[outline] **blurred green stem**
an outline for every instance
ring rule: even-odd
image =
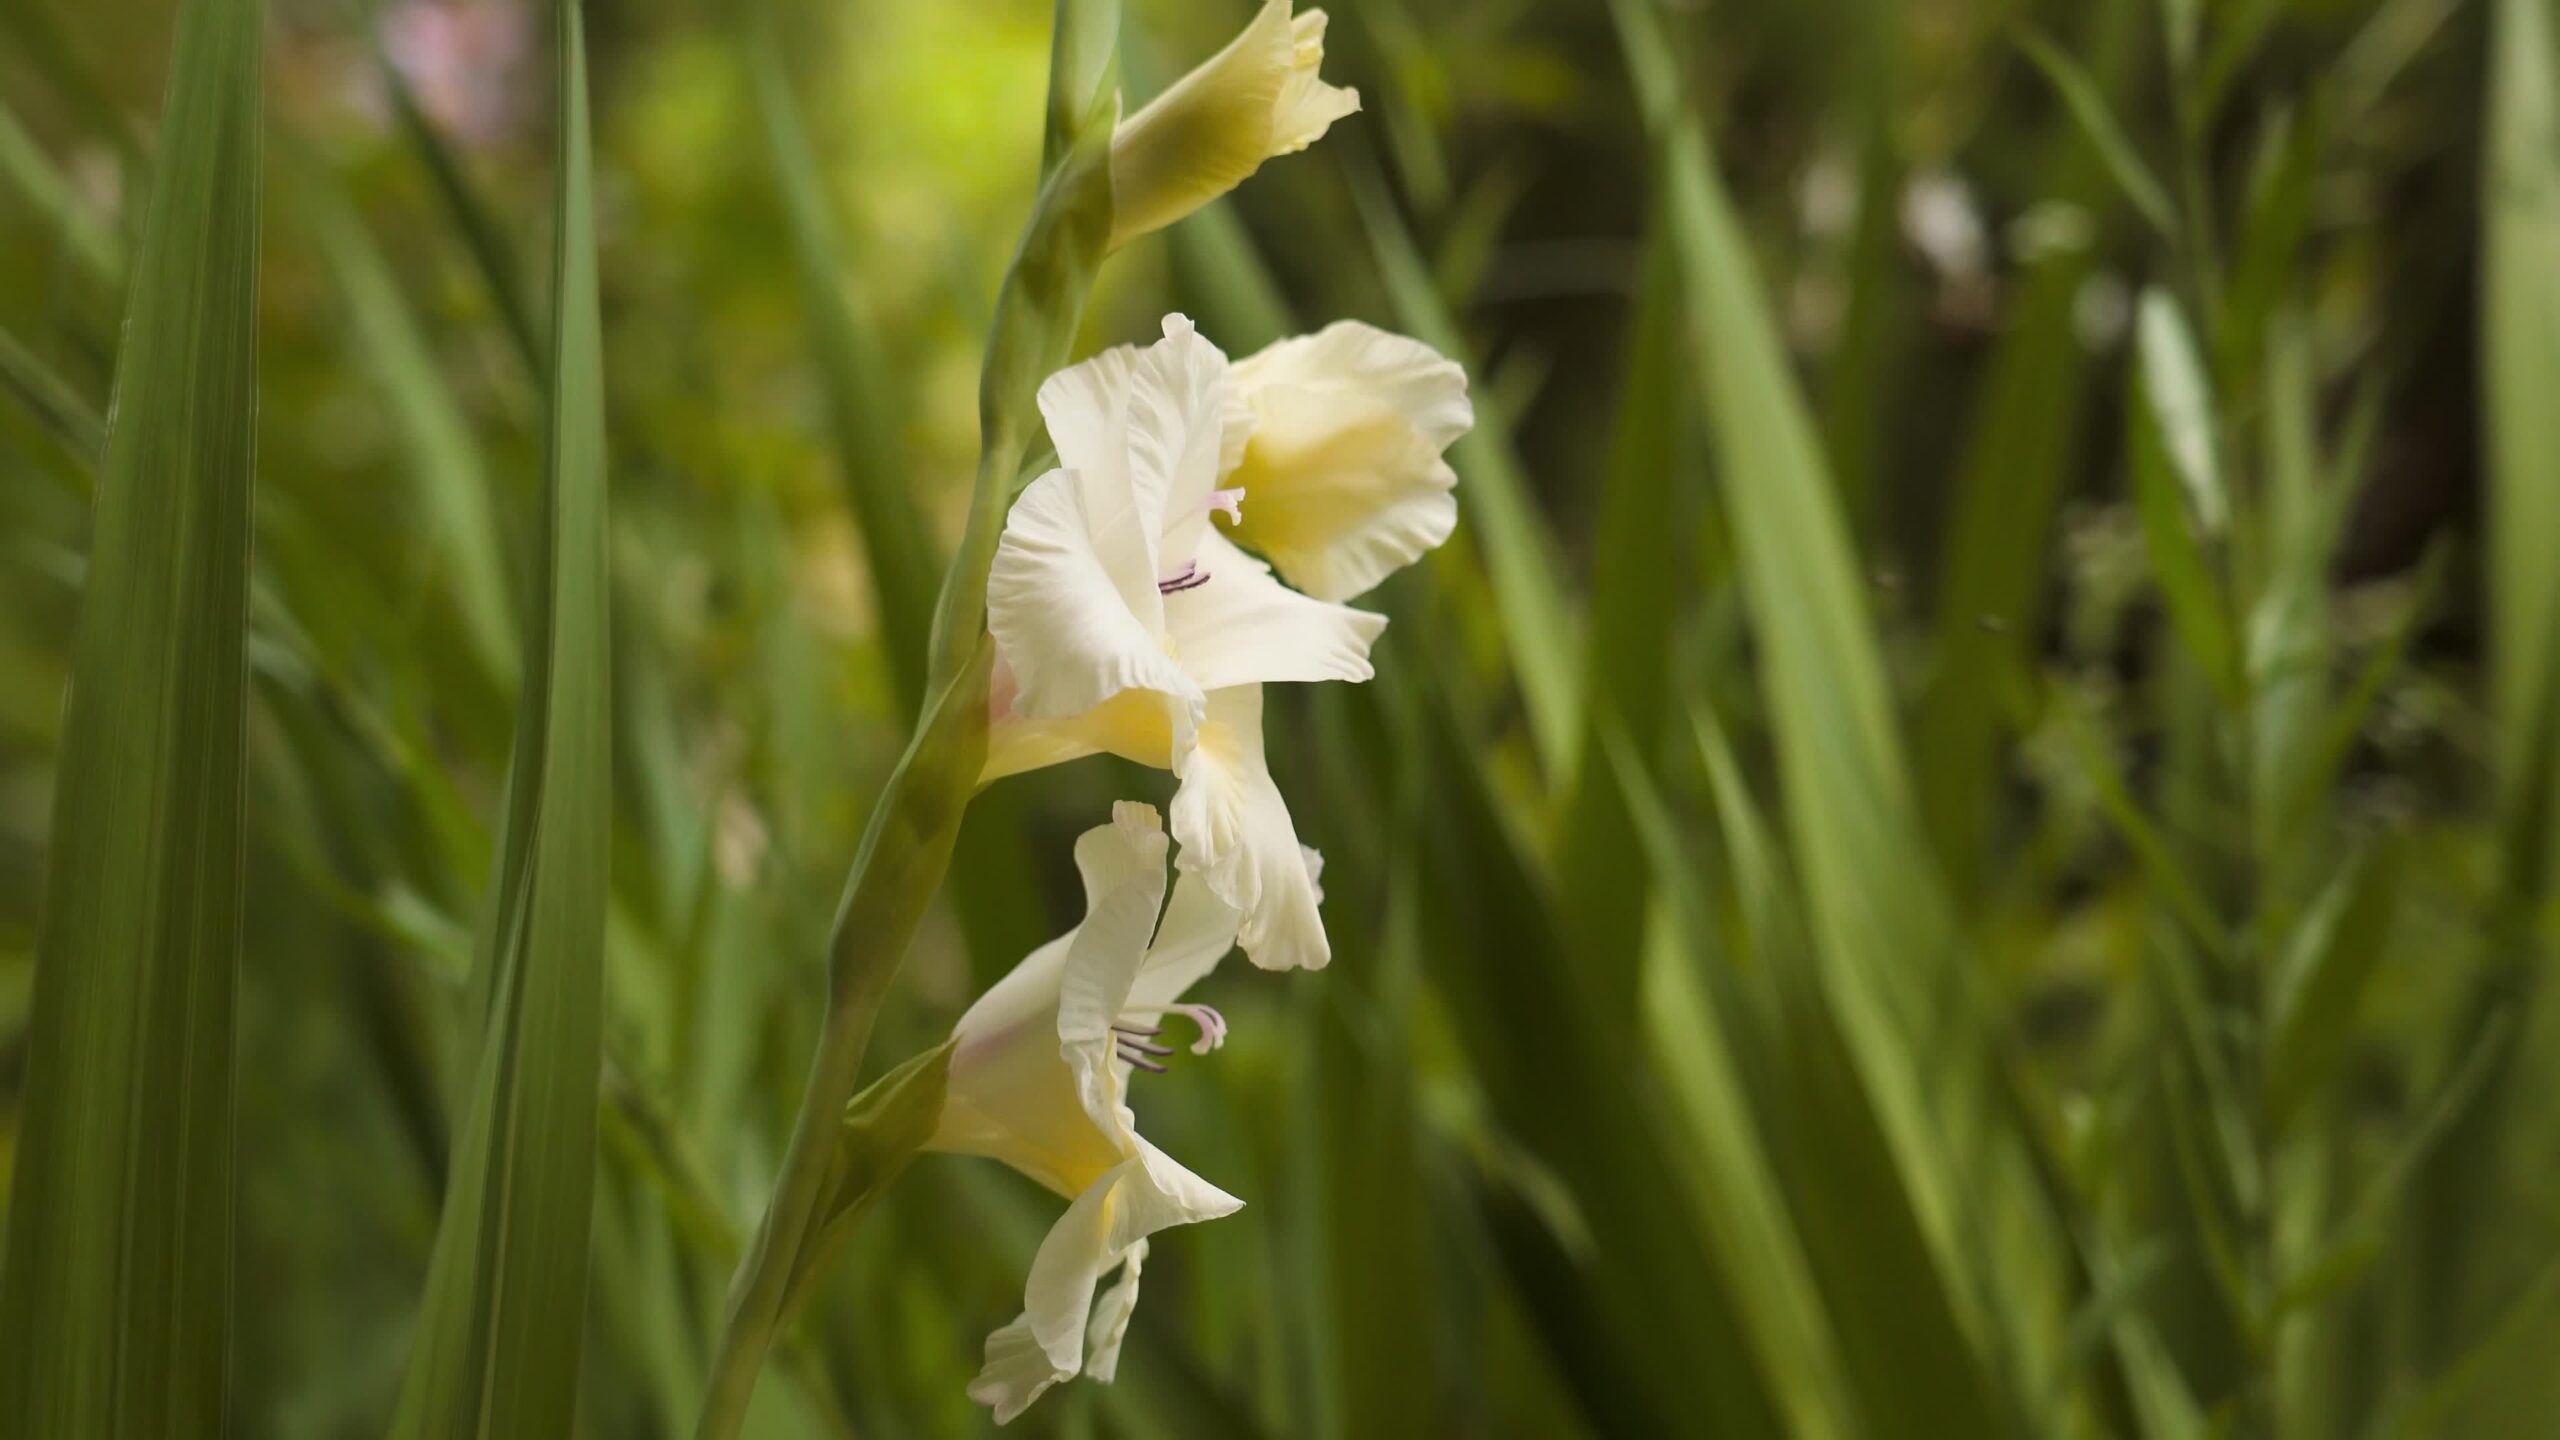
[[[696,1433],[705,1439],[735,1434],[762,1363],[787,1317],[786,1301],[807,1243],[816,1230],[834,1171],[844,1107],[855,1091],[872,1027],[926,905],[939,886],[985,750],[987,682],[993,648],[981,638],[974,663],[940,695],[888,783],[861,848],[830,941],[830,996],[811,1072],[776,1187],[732,1290],[730,1309]]]
[[[1117,116],[1115,64],[1118,0],[1057,0],[1042,189],[999,298],[982,374],[980,463],[964,542],[945,578],[931,646],[928,707],[871,815],[829,941],[829,1002],[806,1090],[772,1197],[736,1278],[696,1433],[698,1440],[723,1440],[738,1433],[763,1360],[789,1316],[789,1300],[835,1183],[843,1111],[856,1090],[871,1030],[922,915],[948,870],[957,832],[984,763],[993,646],[983,625],[985,584],[1033,420],[1036,386],[1064,363],[1111,230],[1109,144]]]
[[[2209,346],[2221,343],[2223,326],[2223,275],[2207,153],[2209,116],[2201,87],[2188,82],[2187,66],[2174,40],[2169,44],[2177,138],[2177,177],[2180,227],[2175,241],[2185,252],[2183,257],[2203,335]]]

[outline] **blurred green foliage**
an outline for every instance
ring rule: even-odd
[[[1318,147],[1104,267],[1083,348],[1141,338],[1179,308],[1233,355],[1344,315],[1416,334],[1466,360],[1478,401],[1456,541],[1375,598],[1393,616],[1373,684],[1274,698],[1269,748],[1305,840],[1323,850],[1333,968],[1284,980],[1231,962],[1208,992],[1236,1021],[1226,1050],[1139,1085],[1150,1135],[1250,1207],[1159,1244],[1118,1384],[1055,1391],[1019,1425],[1065,1435],[2525,1435],[2560,1413],[2559,1005],[2552,992],[2560,547],[2560,64],[2547,0],[1360,1],[1334,15],[1327,67],[1366,103]],[[693,8],[643,0],[588,10],[610,544],[611,817],[599,1123],[579,1429],[607,1437],[686,1434],[741,1243],[765,1203],[818,1026],[830,916],[858,835],[914,720],[924,645],[917,594],[958,539],[976,458],[979,350],[1037,176],[1050,16],[1037,0]],[[239,1434],[381,1434],[409,1363],[478,1035],[472,939],[492,899],[544,530],[554,159],[550,10],[510,0],[268,4],[230,1407]],[[35,943],[105,414],[171,53],[164,0],[0,7],[0,1137],[20,1133]],[[926,1156],[865,1217],[757,1396],[752,1435],[966,1435],[986,1425],[962,1392],[1055,1203],[985,1162]],[[972,994],[1076,913],[1068,844],[1119,796],[1164,802],[1169,778],[1099,759],[1006,781],[980,799],[870,1053],[873,1074],[937,1042]],[[1120,67],[1135,96],[1225,41],[1248,7],[1130,2]]]

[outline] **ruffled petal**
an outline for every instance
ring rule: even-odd
[[[1348,600],[1446,540],[1455,524],[1454,474],[1441,453],[1473,424],[1463,369],[1423,344],[1358,322],[1340,322],[1311,335],[1280,342],[1234,366],[1236,387],[1255,417],[1249,441],[1228,483],[1245,488],[1243,518],[1233,534],[1239,542],[1271,559],[1292,584],[1321,600]]]
[[[1320,968],[1331,956],[1318,907],[1319,893],[1285,804],[1266,766],[1261,725],[1262,699],[1259,686],[1243,686],[1210,692],[1206,719],[1190,758],[1182,765],[1170,815],[1172,832],[1182,847],[1176,865],[1186,873],[1198,873],[1216,895],[1241,913],[1239,941],[1255,964],[1267,969]]]
[[[1161,607],[1151,576],[1145,578],[1143,604],[1135,610],[1097,540],[1096,519],[1073,472],[1059,470],[1036,479],[1015,502],[991,569],[987,621],[1015,681],[1010,713],[1028,720],[1056,720],[1078,715],[1132,689],[1160,695],[1178,754],[1203,706],[1200,691],[1176,665],[1159,638]],[[1103,529],[1116,531],[1137,523],[1134,514],[1104,519]]]
[[[1019,1417],[1046,1390],[1074,1372],[1061,1372],[1039,1343],[1026,1313],[990,1334],[985,1344],[983,1369],[967,1385],[966,1393],[975,1402],[992,1408],[995,1424],[1004,1425]]]
[[[1248,402],[1282,390],[1374,399],[1396,412],[1435,453],[1446,449],[1473,427],[1474,415],[1463,368],[1422,342],[1357,320],[1342,320],[1313,333],[1278,341],[1234,365],[1235,381]]]
[[[1085,899],[1086,929],[1093,929],[1093,919],[1132,886],[1147,895],[1146,926],[1140,929],[1137,950],[1144,950],[1164,895],[1168,844],[1159,811],[1144,802],[1118,801],[1113,804],[1111,822],[1083,831],[1072,848]]]
[[[1369,649],[1388,623],[1384,616],[1304,596],[1279,583],[1264,566],[1215,533],[1205,536],[1198,552],[1199,569],[1208,578],[1192,587],[1164,597],[1166,625],[1182,669],[1204,692],[1268,682],[1364,681],[1372,677]]]
[[[1141,574],[1149,591],[1186,561],[1206,516],[1208,498],[1238,443],[1233,437],[1244,413],[1229,377],[1231,367],[1226,356],[1179,313],[1163,317],[1161,341],[1142,347],[1121,345],[1056,373],[1044,382],[1037,397],[1062,466],[1077,475],[1089,513],[1115,544],[1105,552],[1134,612],[1148,614],[1145,598],[1133,592]],[[1130,518],[1125,542],[1116,527],[1124,509]]]
[[[1238,409],[1229,359],[1181,314],[1168,314],[1162,322],[1163,339],[1142,351],[1132,377],[1128,441],[1131,469],[1148,493],[1162,496],[1158,511],[1158,579],[1173,579],[1193,557],[1208,530],[1212,496],[1224,471],[1232,414]]]
[[[1081,493],[1096,543],[1128,608],[1143,617],[1149,613],[1144,593],[1152,590],[1157,568],[1152,547],[1160,530],[1161,497],[1152,502],[1138,494],[1129,468],[1126,441],[1132,377],[1141,351],[1134,345],[1120,345],[1053,373],[1040,386],[1036,398],[1061,468],[1069,472]]]
[[[1305,149],[1325,134],[1333,122],[1360,110],[1359,96],[1353,88],[1328,85],[1319,77],[1328,17],[1319,9],[1294,16],[1291,25],[1291,68],[1282,85],[1274,110],[1271,155],[1288,155]]]
[[[1095,485],[1113,477],[1119,466],[1114,438],[1125,421],[1129,378],[1140,348],[1134,344],[1116,345],[1050,374],[1039,387],[1035,397],[1061,468],[1095,477]]]

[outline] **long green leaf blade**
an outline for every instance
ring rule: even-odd
[[[162,139],[127,308],[60,757],[26,1085],[0,1302],[0,1434],[190,1436],[218,1431],[226,1407],[231,1265],[234,1010],[243,907],[243,800],[260,168],[260,12],[255,0],[196,0],[181,13]]]
[[[1608,977],[1619,1013],[1636,1012],[1650,876],[1626,785],[1610,761],[1607,746],[1622,742],[1639,765],[1652,753],[1668,712],[1671,635],[1682,585],[1697,583],[1681,565],[1679,484],[1690,468],[1680,328],[1671,306],[1649,306],[1634,321],[1594,538],[1582,749],[1562,829],[1559,879],[1582,917],[1577,936],[1583,963]],[[1646,294],[1669,295],[1677,285],[1671,249],[1658,235],[1648,246]]]
[[[472,653],[495,680],[512,673],[520,665],[489,477],[459,405],[436,365],[426,338],[388,263],[342,197],[316,178],[303,191],[315,239],[343,294],[357,347],[390,408],[417,488],[417,502],[442,559],[455,608]]]
[[[1915,778],[1937,855],[1958,895],[1978,894],[1986,878],[1999,783],[2010,754],[2000,746],[2006,717],[2000,696],[2025,671],[2044,617],[2049,565],[2047,542],[2071,472],[2070,454],[2088,411],[2090,354],[2081,342],[2075,313],[2100,256],[2085,244],[2021,261],[1997,345],[1975,394],[1938,561],[1932,668],[1913,720]],[[2037,193],[2103,215],[2111,209],[2104,167],[2081,129],[2057,120],[2042,144]],[[2110,96],[2126,89],[2132,35],[2150,20],[2144,0],[2110,0],[2088,8],[2079,43],[2094,79]]]
[[[2175,233],[2175,212],[2165,189],[2115,120],[2098,85],[2066,53],[2041,36],[2028,31],[2018,38],[2022,50],[2049,80],[2113,178],[2137,211],[2164,237]]]
[[[1458,470],[1466,478],[1458,492],[1466,526],[1479,547],[1539,758],[1551,775],[1567,774],[1575,756],[1579,706],[1573,649],[1572,610],[1549,539],[1539,523],[1529,479],[1509,439],[1513,428],[1498,397],[1480,387],[1476,395],[1477,425],[1452,448]],[[1375,180],[1364,175],[1353,189],[1372,250],[1401,324],[1424,342],[1478,372],[1458,322],[1433,284],[1412,238]]]
[[[0,104],[0,180],[53,229],[64,251],[85,271],[97,279],[115,279],[121,264],[117,238],[82,204],[67,180],[5,104]]]
[[[1777,729],[1789,817],[1823,945],[1865,967],[1876,998],[1916,1020],[1929,966],[1947,963],[1950,928],[1946,906],[1926,878],[1916,810],[1872,618],[1866,611],[1856,561],[1804,398],[1795,385],[1746,245],[1696,125],[1684,119],[1656,19],[1642,0],[1614,5],[1661,150],[1669,223],[1682,263],[1679,295],[1735,542],[1741,586],[1762,642],[1762,676]]]
[[[838,464],[856,514],[880,614],[880,629],[902,716],[917,713],[924,702],[926,648],[944,560],[911,495],[914,468],[897,442],[897,427],[882,403],[878,348],[836,274],[842,252],[831,222],[817,157],[803,124],[775,29],[778,22],[769,3],[754,10],[744,44],[774,169],[786,207],[811,338],[825,384],[825,401]]]
[[[1974,1021],[1970,975],[1949,904],[1928,858],[1872,616],[1867,612],[1853,548],[1803,394],[1796,386],[1752,256],[1696,121],[1687,113],[1662,20],[1647,0],[1615,0],[1612,10],[1658,157],[1670,231],[1682,265],[1678,294],[1717,468],[1721,502],[1732,524],[1740,587],[1759,646],[1759,667],[1776,741],[1787,828],[1795,849],[1821,995],[1847,1071],[1839,1113],[1871,1113],[1891,1176],[1908,1198],[1918,1251],[1909,1271],[1961,1333],[1967,1360],[1989,1356],[1996,1319],[1980,1301],[1959,1194],[1964,1183],[1934,1104],[1950,1086],[1968,1083],[1960,1065],[1924,1056],[1959,1054]],[[1971,1432],[1993,1427],[1997,1403],[1983,1385],[1945,1384],[1940,1401],[1971,1412],[1946,1423]]]
[[[2498,1054],[2444,1143],[2431,1151],[2418,1191],[2416,1271],[2425,1321],[2417,1349],[2442,1384],[2471,1364],[2470,1346],[2487,1347],[2512,1267],[2494,1261],[2518,1253],[2514,1235],[2473,1222],[2524,1158],[2539,1154],[2547,1124],[2531,1100],[2548,1094],[2560,995],[2548,981],[2549,929],[2531,919],[2555,883],[2555,817],[2560,810],[2560,665],[2550,641],[2560,614],[2560,572],[2549,563],[2549,540],[2560,526],[2560,413],[2549,403],[2560,362],[2560,171],[2550,140],[2560,121],[2560,69],[2548,0],[2502,0],[2491,12],[2482,194],[2480,319],[2486,466],[2489,696],[2502,876],[2485,965],[2473,982],[2456,1044]]]
[[[419,1329],[391,1433],[399,1437],[569,1435],[574,1417],[594,1178],[610,803],[606,495],[602,374],[584,50],[579,5],[567,0],[558,7],[558,90],[551,385],[544,496],[527,624],[522,701],[496,878],[475,961],[472,1018],[479,1028]]]
[[[1688,1143],[1680,1147],[1676,1176],[1736,1286],[1753,1299],[1738,1310],[1773,1397],[1789,1418],[1789,1434],[1808,1437],[1859,1433],[1833,1335],[1802,1240],[1751,1114],[1745,1077],[1719,1023],[1700,967],[1712,962],[1694,878],[1685,874],[1675,824],[1645,775],[1620,746],[1613,768],[1626,790],[1629,810],[1667,899],[1657,905],[1645,951],[1641,1021],[1673,1121]]]
[[[2560,533],[2560,411],[2551,404],[2552,386],[2560,377],[2560,164],[2553,157],[2552,137],[2560,123],[2560,66],[2555,66],[2551,16],[2544,0],[2508,0],[2497,7],[2489,141],[2483,177],[2484,387],[2490,551],[2491,683],[2497,770],[2515,813],[2513,844],[2524,859],[2522,883],[2537,890],[2548,883],[2553,781],[2560,755],[2560,658],[2551,645],[2552,627],[2560,621],[2560,568],[2550,564],[2550,537]]]

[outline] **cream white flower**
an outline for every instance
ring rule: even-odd
[[[1286,809],[1262,761],[1260,684],[1370,678],[1369,650],[1385,619],[1292,591],[1210,525],[1213,509],[1234,515],[1240,496],[1217,487],[1222,468],[1238,462],[1252,423],[1223,356],[1178,315],[1167,318],[1161,343],[1112,350],[1051,377],[1038,397],[1062,466],[1032,482],[1015,503],[990,574],[987,620],[1001,657],[986,780],[1105,750],[1179,776],[1172,823],[1184,864],[1241,913],[1243,944],[1256,963],[1270,968],[1319,967],[1330,957],[1309,874]]]
[[[1072,1202],[1037,1251],[1027,1280],[1024,1314],[992,1334],[969,1394],[1008,1423],[1050,1386],[1086,1370],[1104,1382],[1112,1379],[1152,1233],[1229,1214],[1242,1203],[1182,1167],[1139,1135],[1125,1093],[1132,1068],[1161,1072],[1172,1048],[1159,1042],[1167,1016],[1181,1016],[1199,1029],[1198,1054],[1222,1044],[1227,1026],[1216,1011],[1180,1000],[1234,946],[1239,916],[1197,879],[1185,876],[1166,907],[1166,837],[1154,808],[1123,801],[1111,821],[1080,836],[1075,851],[1088,902],[1081,925],[1030,954],[957,1022],[944,1113],[929,1148],[999,1159]],[[1095,1291],[1115,1268],[1121,1279],[1096,1304]]]
[[[1114,217],[1112,247],[1167,226],[1232,190],[1269,158],[1301,151],[1323,135],[1333,121],[1360,108],[1356,90],[1328,85],[1319,78],[1326,18],[1320,9],[1292,17],[1292,0],[1268,0],[1239,37],[1115,128],[1110,165]]]
[[[1312,335],[1281,341],[1234,366],[1236,390],[1250,416],[1249,438],[1223,484],[1243,490],[1246,499],[1233,538],[1271,561],[1293,586],[1321,600],[1351,600],[1447,539],[1456,523],[1455,475],[1441,454],[1473,425],[1473,413],[1462,368],[1418,341],[1346,320]]]

